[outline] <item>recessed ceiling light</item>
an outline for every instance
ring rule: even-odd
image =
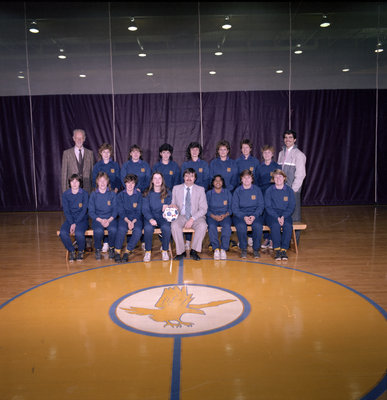
[[[351,70],[348,68],[344,68],[343,67],[342,72],[348,72]]]
[[[219,50],[220,51],[216,51],[214,54],[214,55],[219,56],[223,55],[223,52]]]
[[[211,75],[215,75],[216,73],[216,71],[209,71],[210,76]]]
[[[384,51],[382,47],[382,43],[380,41],[377,45],[376,50],[375,48],[375,53],[380,53]]]
[[[82,78],[86,78],[86,74],[79,74],[79,77]]]
[[[21,75],[16,76],[20,79],[24,79],[25,77],[22,75]]]
[[[304,52],[301,50],[295,50],[294,53],[297,54],[301,54]]]
[[[65,59],[68,57],[66,55],[62,54],[58,55],[58,58],[61,59]]]
[[[149,72],[145,74],[148,76],[152,76],[155,74],[153,72]]]
[[[146,57],[146,53],[142,52],[137,55],[140,57]]]
[[[277,74],[280,74],[284,72],[282,69],[279,69],[275,71]]]

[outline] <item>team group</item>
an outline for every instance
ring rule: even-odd
[[[216,156],[209,164],[201,158],[202,146],[196,142],[191,142],[186,149],[186,160],[180,168],[173,158],[173,147],[166,143],[159,147],[159,161],[152,168],[143,160],[141,148],[136,145],[130,146],[128,161],[121,166],[112,159],[113,150],[111,145],[104,143],[99,149],[100,160],[94,164],[93,152],[83,147],[86,136],[84,130],[76,129],[73,133],[74,147],[64,151],[62,161],[62,202],[65,219],[60,231],[60,237],[69,254],[69,261],[82,261],[86,245],[85,232],[88,228],[90,217],[94,234],[95,258],[100,261],[102,251],[108,251],[109,257],[117,262],[127,262],[140,239],[145,249],[144,262],[150,262],[154,229],[160,227],[161,253],[163,262],[169,260],[168,252],[171,236],[175,243],[177,260],[182,259],[188,250],[192,259],[199,260],[203,241],[207,231],[215,260],[226,260],[231,238],[231,225],[235,226],[242,258],[246,258],[248,245],[252,247],[254,258],[260,258],[260,248],[273,248],[275,260],[287,260],[292,231],[293,221],[300,221],[300,195],[305,173],[306,156],[296,146],[297,133],[290,129],[283,134],[284,146],[278,157],[278,161],[274,162],[274,147],[266,145],[261,148],[262,162],[252,155],[253,146],[249,139],[243,139],[240,145],[241,155],[237,160],[229,159],[230,143],[223,139],[216,144]],[[177,208],[179,215],[172,223],[162,216],[166,207]],[[265,232],[261,243],[263,224],[270,226],[270,232]],[[192,228],[195,233],[183,233],[183,228]],[[77,252],[71,238],[75,234]],[[126,237],[127,241],[126,249],[122,250]],[[218,230],[221,226],[220,241]],[[251,234],[246,228],[251,226]],[[105,229],[109,235],[104,236]],[[129,229],[132,233],[127,235]]]

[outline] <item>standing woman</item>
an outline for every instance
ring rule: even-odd
[[[277,169],[281,169],[280,165],[273,160],[275,152],[274,147],[269,145],[264,145],[261,150],[262,154],[263,161],[256,168],[254,173],[255,181],[261,190],[264,197],[265,193],[268,188],[273,185],[273,182],[271,173]],[[269,248],[273,248],[273,244],[270,232],[264,232],[263,239],[264,239],[261,248],[265,249]],[[267,214],[265,209],[263,216],[263,223],[267,225],[266,214]]]
[[[183,162],[181,169],[181,183],[183,180],[183,175],[185,170],[189,168],[193,168],[196,172],[196,177],[195,184],[203,187],[206,191],[208,188],[210,179],[209,174],[209,166],[207,162],[201,159],[202,153],[202,146],[197,142],[191,142],[188,146],[186,150],[186,155],[187,161]]]
[[[125,190],[121,191],[117,196],[117,203],[118,213],[120,218],[115,243],[115,262],[121,262],[121,250],[128,230],[133,231],[127,241],[127,247],[122,259],[123,262],[127,262],[142,234],[143,223],[142,222],[142,196],[140,192],[135,189],[137,182],[137,175],[129,174],[124,178]]]
[[[267,214],[267,221],[270,228],[272,237],[275,254],[274,256],[276,260],[288,260],[287,252],[286,252],[289,247],[293,228],[292,215],[295,208],[295,197],[293,189],[289,186],[285,185],[286,179],[286,175],[281,169],[277,169],[271,173],[275,184],[267,188],[265,195],[265,207]]]
[[[187,169],[192,168],[196,171],[196,179],[194,183],[199,186],[203,187],[206,192],[209,186],[210,181],[210,177],[209,166],[207,162],[201,159],[202,155],[202,146],[197,142],[191,142],[188,146],[186,150],[186,155],[187,161],[183,162],[181,169],[181,182],[185,181],[184,180],[184,173]],[[188,251],[191,247],[192,233],[187,233],[184,235],[186,240],[185,245],[185,249]]]
[[[164,177],[165,183],[169,190],[173,191],[172,190],[175,185],[180,184],[180,169],[177,163],[173,160],[172,156],[173,152],[173,146],[167,143],[165,143],[159,147],[159,162],[153,166],[152,173],[156,172],[160,172]]]
[[[85,232],[88,226],[88,218],[87,214],[88,200],[88,193],[80,187],[82,184],[82,180],[78,174],[72,174],[68,181],[70,188],[62,194],[62,201],[64,214],[66,218],[60,230],[60,237],[65,247],[69,252],[69,261],[72,262],[76,259],[78,261],[82,261],[85,247]],[[78,254],[76,256],[74,247],[70,235],[74,235],[78,246]]]
[[[259,250],[262,233],[262,215],[264,208],[264,200],[261,191],[258,186],[253,185],[253,173],[249,170],[245,170],[240,174],[241,185],[235,189],[232,200],[233,223],[236,229],[239,241],[239,246],[241,250],[241,258],[247,258],[247,227],[251,226],[252,230],[254,258],[259,258],[260,256]]]
[[[207,216],[208,232],[211,246],[214,250],[214,260],[226,260],[227,256],[226,251],[228,250],[231,236],[231,210],[232,196],[230,191],[224,187],[224,178],[220,175],[215,175],[212,180],[211,185],[211,189],[206,194],[208,206]],[[219,243],[217,227],[221,226],[221,243]]]
[[[242,139],[240,143],[240,144],[241,155],[236,161],[238,168],[238,174],[240,174],[243,170],[248,169],[254,173],[255,169],[259,164],[259,162],[257,158],[253,156],[252,155],[253,150],[253,146],[252,142],[248,139]]]
[[[159,227],[162,233],[162,261],[169,261],[168,251],[171,235],[171,224],[163,218],[162,214],[166,207],[171,203],[172,197],[171,193],[167,188],[162,174],[158,172],[153,172],[149,188],[144,193],[143,198],[142,211],[144,219],[144,231],[145,249],[144,262],[149,262],[151,259],[151,253],[154,228]]]
[[[102,242],[104,234],[104,230],[108,229],[109,258],[114,259],[114,247],[117,228],[117,223],[116,219],[117,215],[117,205],[116,194],[109,187],[109,176],[104,172],[98,172],[96,179],[96,190],[91,193],[89,203],[89,215],[92,220],[92,227],[94,231],[95,255],[97,260],[101,260],[101,254]]]
[[[99,161],[94,165],[92,173],[92,179],[93,189],[96,185],[96,178],[99,172],[104,172],[108,175],[110,182],[110,186],[113,191],[117,193],[121,187],[120,170],[119,164],[112,160],[113,149],[110,144],[105,143],[100,146],[98,151],[99,155]]]
[[[229,142],[225,140],[222,140],[217,143],[216,150],[216,157],[210,163],[210,176],[211,180],[215,175],[221,175],[224,179],[225,183],[225,187],[232,193],[238,185],[238,168],[237,164],[235,160],[229,158],[230,148]]]
[[[133,174],[137,176],[138,180],[137,187],[142,193],[149,187],[151,174],[151,169],[148,163],[142,159],[142,149],[137,145],[135,144],[130,147],[129,152],[128,161],[123,164],[121,170],[121,179],[122,185],[125,185],[124,180],[127,174]]]

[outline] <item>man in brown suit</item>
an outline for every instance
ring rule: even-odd
[[[177,261],[183,259],[185,251],[185,244],[183,236],[183,228],[193,228],[195,231],[192,242],[190,254],[191,258],[197,261],[201,259],[198,254],[202,249],[202,243],[207,230],[206,215],[208,206],[205,192],[203,187],[194,184],[196,177],[196,171],[192,168],[187,168],[183,174],[184,183],[179,185],[174,186],[172,193],[172,204],[178,208],[179,212],[179,216],[176,220],[172,222],[171,227],[173,238],[175,242],[177,254],[175,258]]]
[[[83,181],[83,189],[90,194],[92,190],[92,171],[94,163],[94,156],[92,151],[83,147],[83,144],[86,138],[85,131],[81,129],[75,129],[73,132],[73,138],[75,145],[73,148],[68,149],[63,152],[62,163],[62,171],[61,175],[62,193],[69,188],[68,183],[68,179],[74,174],[80,175]]]

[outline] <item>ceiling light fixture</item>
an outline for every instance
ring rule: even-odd
[[[86,78],[86,74],[79,74],[79,77],[82,78]]]
[[[134,17],[130,17],[130,23],[128,27],[128,30],[134,32],[135,30],[136,32],[138,28],[135,22]]]
[[[146,57],[147,54],[145,52],[141,52],[137,55],[140,57]]]
[[[152,76],[155,74],[153,72],[149,72],[145,74],[148,76]]]
[[[216,71],[209,71],[210,76],[211,75],[215,75],[216,73]]]
[[[342,69],[342,72],[348,72],[351,70],[347,67],[346,67]]]
[[[67,57],[64,53],[64,49],[59,49],[60,54],[58,56],[59,59],[66,59]]]
[[[328,20],[326,15],[323,15],[323,20],[320,25],[321,28],[325,28],[330,26],[330,22]]]
[[[281,69],[277,69],[275,72],[278,74],[282,74],[284,71]]]
[[[382,43],[380,42],[379,41],[375,50],[375,53],[380,53],[384,51],[383,46],[382,48]]]
[[[32,33],[36,34],[40,32],[36,21],[32,21],[30,25],[29,31]]]
[[[231,17],[227,16],[225,18],[224,24],[223,22],[222,28],[226,30],[231,29],[232,26],[230,22],[230,18]]]
[[[301,48],[301,44],[297,44],[296,48],[297,46],[297,49],[293,52],[296,54],[301,54],[304,52],[299,48]]]

